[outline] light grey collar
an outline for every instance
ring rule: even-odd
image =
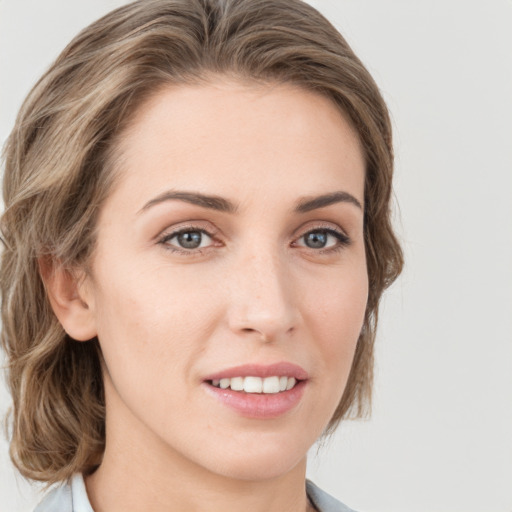
[[[69,482],[56,488],[50,492],[38,506],[34,512],[94,512],[88,498],[84,480],[81,474],[75,474]],[[319,512],[355,512],[319,488],[312,482],[307,479],[306,484],[307,494],[310,500]]]

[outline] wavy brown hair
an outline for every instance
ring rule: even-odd
[[[366,416],[371,402],[374,340],[380,296],[402,270],[402,252],[392,229],[390,207],[393,161],[391,129],[387,108],[373,79],[337,30],[315,9],[299,0],[140,0],[116,10],[84,29],[67,47],[31,91],[23,105],[4,150],[4,213],[0,221],[4,246],[1,262],[2,343],[8,359],[8,381],[13,400],[10,428],[12,461],[25,477],[50,483],[66,479],[75,472],[89,472],[101,462],[105,441],[105,409],[101,368],[101,353],[97,339],[82,343],[69,339],[53,313],[37,263],[47,257],[72,270],[87,264],[94,248],[97,214],[115,181],[114,149],[118,138],[147,97],[168,84],[190,84],[207,81],[213,75],[263,83],[290,83],[329,98],[348,116],[361,141],[366,160],[364,233],[370,286],[366,314],[345,392],[326,431],[332,432],[342,418]]]

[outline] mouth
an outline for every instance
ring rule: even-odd
[[[244,365],[228,369],[207,377],[203,382],[206,391],[218,401],[242,416],[255,419],[268,419],[280,417],[297,406],[302,399],[309,377],[307,372],[299,366],[289,363],[283,362],[269,365]]]
[[[279,376],[275,375],[262,378],[257,376],[238,376],[230,378],[213,379],[205,382],[216,388],[223,389],[229,389],[233,391],[254,394],[276,394],[292,390],[300,381],[294,377],[290,376]]]

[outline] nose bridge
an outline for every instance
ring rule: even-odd
[[[293,294],[293,285],[288,267],[285,261],[278,253],[267,248],[263,249],[260,246],[259,250],[246,250],[240,256],[236,270],[231,277],[231,302],[229,310],[229,319],[230,327],[235,331],[248,333],[253,332],[259,333],[264,340],[270,341],[293,330],[298,321],[298,312]]]

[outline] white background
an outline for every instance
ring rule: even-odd
[[[407,265],[401,280],[394,285],[384,301],[376,355],[376,383],[373,419],[344,424],[328,446],[310,457],[310,477],[319,485],[360,512],[512,512],[512,62],[512,0],[399,0],[311,0],[341,31],[375,77],[388,102],[394,119],[397,161],[396,192],[401,208],[396,222],[406,251]],[[77,31],[104,13],[125,2],[118,0],[0,0],[0,141],[5,141],[20,103],[30,87]],[[7,443],[0,440],[0,512],[28,512],[39,498],[14,471],[7,456]],[[0,414],[4,413],[10,401],[4,388],[0,386]]]

